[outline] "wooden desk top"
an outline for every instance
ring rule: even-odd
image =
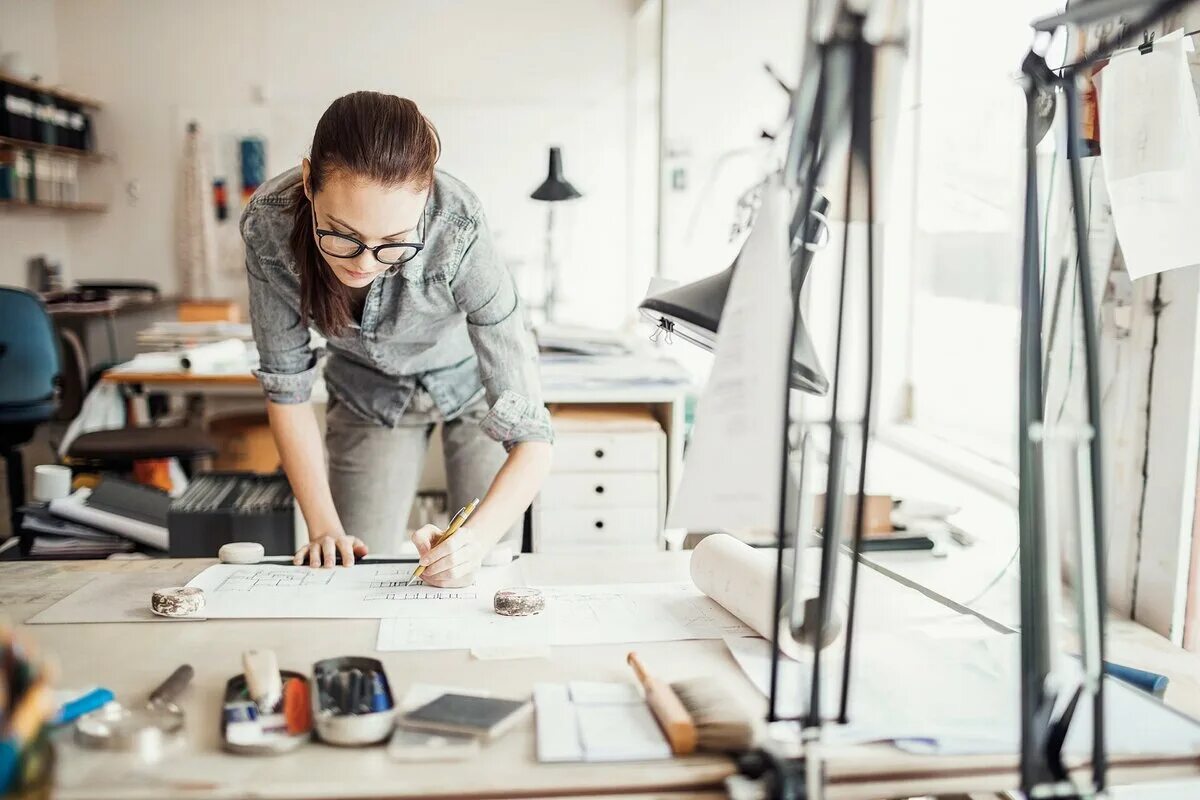
[[[252,373],[198,374],[186,372],[122,372],[109,370],[103,374],[102,381],[109,383],[123,384],[212,385],[226,385],[257,389],[259,384],[257,379]]]
[[[403,764],[390,760],[382,747],[347,749],[312,743],[281,757],[234,756],[220,751],[218,729],[222,686],[240,670],[240,653],[255,646],[275,649],[282,667],[307,673],[317,659],[341,655],[372,655],[382,660],[398,696],[413,682],[486,688],[500,694],[527,695],[533,682],[577,680],[629,681],[624,658],[628,646],[556,647],[548,660],[478,661],[464,651],[375,653],[376,620],[225,620],[29,626],[26,632],[60,662],[62,687],[107,686],[126,701],[139,701],[180,663],[192,663],[197,675],[181,703],[187,715],[186,739],[179,753],[150,769],[132,764],[122,756],[81,751],[61,732],[56,797],[133,800],[168,797],[375,798],[411,795],[536,796],[714,791],[734,769],[730,759],[704,756],[655,763],[543,765],[536,763],[532,720],[488,746],[473,761],[441,764]],[[828,751],[829,798],[858,798],[1009,789],[1016,785],[1016,756],[913,756],[886,745],[866,745]],[[0,562],[0,615],[20,623],[103,572],[202,570],[211,560],[159,560],[126,562]],[[521,562],[526,581],[558,584],[686,579],[689,553],[662,553],[647,557],[525,556]],[[655,672],[670,680],[700,675],[716,676],[731,695],[751,709],[762,710],[766,703],[740,671],[720,640],[638,644],[639,652]],[[1190,710],[1197,705],[1196,660],[1145,630],[1114,624],[1111,658],[1167,673],[1173,681],[1168,700]],[[1192,774],[1200,769],[1195,761],[1167,763],[1143,759],[1112,770],[1115,783]],[[936,603],[895,583],[897,598],[874,598],[873,602]]]

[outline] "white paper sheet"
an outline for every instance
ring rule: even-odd
[[[129,571],[99,574],[83,586],[27,620],[27,624],[56,624],[134,622],[168,622],[187,621],[188,618],[174,619],[155,615],[150,609],[150,599],[154,589],[182,585],[195,575],[197,567],[193,566],[177,567],[169,570]]]
[[[1102,159],[1118,237],[1130,276],[1134,279],[1176,268],[1200,264],[1200,238],[1195,235],[1195,223],[1200,216],[1200,116],[1184,50],[1181,30],[1156,40],[1152,51],[1144,55],[1136,50],[1114,57],[1100,74],[1100,120]]]
[[[755,225],[740,255],[722,315],[713,368],[697,407],[695,427],[678,491],[669,511],[667,527],[701,529],[773,529],[777,523],[785,382],[791,293],[784,189],[774,183],[766,188]]]
[[[979,631],[964,617],[962,624],[929,626],[892,633],[873,632],[857,639],[851,683],[849,724],[827,726],[824,739],[832,743],[891,741],[907,752],[948,755],[1016,753],[1019,742],[1019,636]],[[1130,755],[1186,755],[1200,752],[1200,724],[1165,707],[1160,701],[1112,679],[1106,680],[1107,746],[1111,753]],[[760,639],[726,639],[727,647],[755,686],[765,695],[769,694],[770,643]],[[781,664],[779,713],[792,715],[807,709],[810,665],[786,658]],[[840,687],[840,652],[823,654],[823,709],[827,718],[834,715]],[[1081,703],[1067,737],[1067,751],[1085,756],[1090,748],[1091,706]]]
[[[421,585],[405,586],[415,568],[415,564],[357,564],[349,568],[323,569],[270,564],[248,565],[218,564],[209,567],[186,585],[205,590],[205,617],[210,618],[380,618],[403,614],[407,616],[465,614],[478,609],[484,599],[490,604],[496,582],[505,568],[483,569],[475,586],[459,589],[440,589]]]
[[[632,684],[573,683],[569,684],[535,684],[534,701],[536,713],[538,760],[545,763],[638,761],[669,759],[672,754],[668,744],[643,698]]]
[[[607,584],[603,585],[541,587],[546,597],[546,610],[534,616],[508,617],[495,614],[488,603],[443,614],[429,613],[418,616],[406,613],[381,620],[377,645],[378,651],[471,649],[511,645],[562,646],[719,638],[752,635],[752,630],[689,583]]]

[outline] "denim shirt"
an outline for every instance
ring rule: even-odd
[[[487,435],[509,448],[522,441],[553,441],[549,415],[542,402],[536,345],[512,278],[497,255],[479,200],[464,183],[438,170],[428,202],[424,249],[411,261],[390,269],[371,283],[359,322],[333,337],[326,332],[328,356],[323,370],[329,392],[358,416],[386,427],[398,426],[418,386],[428,392],[445,419],[453,419],[485,395],[490,409],[480,424]],[[256,375],[271,402],[298,403],[309,400],[320,355],[312,348],[308,324],[301,318],[300,277],[289,243],[293,220],[289,207],[302,185],[298,166],[262,184],[241,217],[241,233],[245,242],[251,321],[261,361]]]

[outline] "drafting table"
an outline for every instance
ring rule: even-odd
[[[375,620],[226,620],[30,626],[25,630],[60,661],[62,687],[108,686],[122,699],[139,700],[183,661],[195,666],[196,678],[181,702],[187,714],[187,741],[183,752],[157,769],[158,783],[131,782],[117,757],[80,751],[69,742],[60,747],[57,797],[133,800],[183,795],[188,797],[339,798],[414,795],[526,796],[714,791],[734,769],[729,759],[707,756],[644,764],[537,764],[534,758],[533,720],[488,746],[471,761],[445,764],[402,764],[390,760],[382,748],[346,749],[312,743],[287,756],[253,758],[222,753],[218,743],[219,704],[224,681],[240,671],[240,652],[255,646],[275,649],[283,668],[307,672],[318,658],[342,655],[379,655],[400,695],[412,681],[487,688],[499,694],[528,694],[534,682],[576,680],[629,681],[625,645],[556,648],[547,660],[478,661],[464,651],[374,653],[377,624]],[[828,752],[829,798],[871,798],[1005,790],[1016,786],[1016,756],[913,756],[886,745],[867,745]],[[0,615],[21,622],[103,572],[194,569],[197,573],[213,561],[165,559],[135,562],[0,562]],[[529,555],[522,558],[524,577],[532,583],[578,583],[686,580],[689,553],[661,553],[636,556]],[[1200,707],[1195,658],[1133,623],[1115,622],[1110,626],[1110,656],[1121,663],[1163,672],[1172,678],[1166,701],[1194,714]],[[766,706],[718,640],[637,645],[645,660],[667,680],[702,675],[717,677],[732,695],[756,709]],[[1145,759],[1126,765],[1119,758],[1112,771],[1114,784],[1200,774],[1200,762]],[[913,591],[894,583],[897,593]]]

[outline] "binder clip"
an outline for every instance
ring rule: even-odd
[[[659,320],[657,325],[649,338],[653,342],[658,343],[661,337],[667,345],[673,344],[673,335],[674,323],[664,317]]]
[[[1137,48],[1140,54],[1145,55],[1153,51],[1155,34],[1154,32],[1145,32],[1143,35],[1143,42]]]

